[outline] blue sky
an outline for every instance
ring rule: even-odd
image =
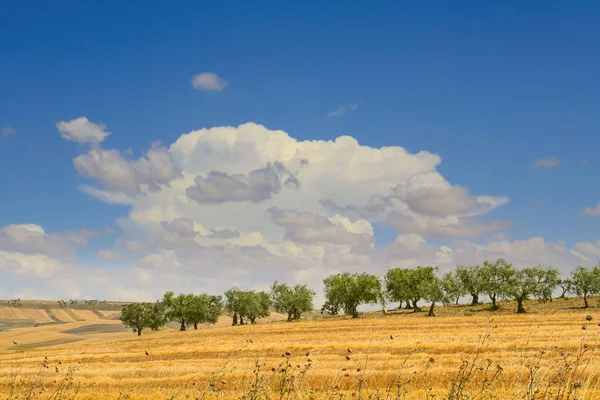
[[[506,196],[510,201],[479,217],[483,220],[510,220],[511,226],[501,231],[511,241],[541,236],[548,242],[564,241],[568,246],[599,240],[600,218],[580,213],[600,201],[598,150],[600,146],[600,84],[597,78],[600,5],[594,2],[438,2],[422,3],[312,2],[230,2],[221,5],[196,2],[62,2],[27,4],[4,1],[0,29],[0,128],[12,128],[15,133],[0,136],[0,227],[13,224],[37,224],[47,232],[114,229],[114,233],[96,238],[74,252],[87,264],[106,265],[94,256],[123,237],[117,219],[127,217],[130,205],[105,203],[81,191],[77,186],[95,182],[73,168],[73,159],[87,151],[87,146],[62,139],[55,124],[84,116],[112,133],[101,143],[106,149],[130,150],[139,158],[156,140],[168,147],[182,135],[197,129],[255,123],[272,130],[282,130],[297,140],[331,140],[346,134],[368,147],[401,146],[409,152],[429,151],[442,157],[437,169],[450,184],[468,187],[473,195]],[[195,90],[189,81],[200,72],[214,72],[229,83],[222,91]],[[376,247],[383,247],[395,239],[396,230],[374,222]],[[552,157],[560,159],[556,167],[533,167],[534,160]],[[432,238],[428,242],[437,246],[459,238]],[[475,244],[491,240],[485,236],[468,238]],[[341,107],[347,107],[343,116],[327,116]],[[120,267],[127,268],[133,257],[123,256]]]

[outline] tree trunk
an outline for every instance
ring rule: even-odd
[[[137,335],[140,336],[141,336],[141,333],[143,328],[137,328]]]
[[[496,295],[494,294],[495,295],[490,295],[490,298],[492,302],[492,306],[491,309],[493,310],[497,310],[498,308],[497,304],[496,303]]]
[[[587,293],[586,294],[585,293],[583,297],[584,301],[585,307],[586,308],[590,307],[588,305],[587,297]]]
[[[351,314],[352,314],[352,318],[355,319],[355,318],[359,318],[359,314],[357,310],[357,306],[353,306]]]
[[[292,312],[288,312],[287,322],[291,322],[292,320]]]
[[[460,296],[457,296],[456,298],[455,305],[458,305],[459,304]]]
[[[238,323],[238,316],[236,312],[235,311],[233,315],[232,326],[236,326]]]
[[[432,302],[429,309],[428,315],[429,317],[434,316],[434,310],[435,302]]]
[[[406,300],[406,304],[404,308],[408,310],[411,309],[412,309],[412,307],[409,300]]]
[[[517,313],[525,313],[526,311],[523,306],[523,299],[521,298],[517,298]]]
[[[182,319],[180,323],[181,323],[180,330],[181,331],[185,331],[186,329],[185,320]]]
[[[198,322],[195,322],[193,323],[194,329],[195,330],[199,329],[198,328]]]
[[[250,317],[249,320],[250,318],[250,323],[253,324],[255,324],[256,317]]]
[[[417,312],[421,311],[419,307],[418,306],[418,300],[416,299],[414,299],[412,300],[413,312]]]
[[[471,305],[477,305],[479,304],[478,295],[477,293],[470,294],[472,295],[472,301]]]
[[[239,317],[240,325],[244,325],[244,322],[243,317],[241,314]]]

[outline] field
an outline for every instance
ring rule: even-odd
[[[129,331],[121,330],[117,320],[101,319],[14,329],[0,333],[0,393],[5,399],[12,386],[17,391],[36,385],[42,399],[58,390],[65,395],[79,386],[78,399],[169,399],[182,398],[264,399],[357,398],[456,399],[501,398],[533,399],[552,398],[589,399],[600,398],[600,363],[597,357],[600,333],[598,308],[582,309],[580,299],[568,299],[549,303],[527,302],[528,314],[514,315],[514,304],[504,303],[499,311],[491,312],[484,306],[456,306],[437,309],[435,318],[402,310],[389,313],[369,313],[356,320],[340,317],[311,317],[304,321],[288,323],[272,319],[253,326],[230,327],[225,316],[216,327],[180,332],[168,328],[137,337]],[[43,367],[46,356],[48,368]]]

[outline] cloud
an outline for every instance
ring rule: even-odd
[[[335,110],[328,113],[327,116],[330,117],[340,117],[344,115],[347,111],[354,111],[358,109],[358,104],[353,104],[346,106],[342,106]]]
[[[288,177],[284,180],[283,185],[296,189],[300,186],[300,183],[279,161],[269,163],[264,167],[250,171],[248,175],[238,174],[230,174],[218,171],[210,171],[207,176],[198,175],[194,180],[194,185],[187,188],[186,193],[188,197],[201,204],[209,204],[245,201],[259,203],[271,198],[275,194],[279,194],[282,188],[282,177]]]
[[[588,165],[589,163],[589,161],[585,159],[581,159],[583,160],[580,160],[580,164],[584,165]]]
[[[491,210],[508,202],[508,197],[497,197],[485,196],[469,197],[469,189],[456,185],[451,185],[437,172],[432,171],[413,175],[406,185],[400,184],[394,187],[392,191],[396,197],[407,204],[409,208],[424,215],[443,217],[453,215],[465,215],[469,216],[485,214]]]
[[[537,159],[532,162],[533,167],[540,167],[551,168],[556,167],[560,164],[560,159],[557,157],[546,157],[548,158]]]
[[[309,244],[314,243],[330,243],[338,245],[353,245],[373,242],[373,229],[368,221],[362,220],[352,223],[347,218],[340,216],[333,218],[329,218],[322,215],[316,215],[306,212],[299,212],[291,210],[282,210],[276,207],[272,207],[267,210],[271,215],[271,218],[276,224],[285,228],[284,238],[293,242]]]
[[[2,136],[9,136],[13,135],[16,131],[13,127],[7,126],[5,127],[3,127],[0,131],[2,134]]]
[[[0,242],[0,251],[10,252],[10,261],[20,257],[49,257],[56,267],[51,278],[39,283],[39,287],[62,283],[65,292],[117,300],[150,300],[158,298],[167,290],[179,292],[221,292],[233,286],[267,290],[273,280],[308,284],[320,293],[323,277],[336,272],[368,272],[382,275],[393,266],[438,265],[446,270],[453,269],[457,263],[477,263],[500,256],[522,264],[554,262],[566,270],[578,264],[596,262],[596,243],[591,241],[569,247],[562,243],[549,243],[540,238],[512,241],[502,232],[511,222],[494,220],[493,211],[507,203],[508,198],[478,192],[476,187],[466,188],[470,182],[450,183],[438,172],[441,156],[425,151],[411,153],[399,146],[377,148],[363,145],[349,135],[330,140],[298,140],[279,130],[270,130],[260,124],[247,124],[196,130],[182,135],[171,145],[156,144],[140,158],[115,149],[104,149],[98,144],[87,149],[73,165],[91,183],[81,186],[85,192],[110,204],[126,204],[127,210],[117,219],[118,234],[113,247],[102,250],[83,265],[72,257],[72,249],[78,245],[67,234],[39,233],[44,239],[27,239],[31,243],[16,250],[14,234]],[[10,288],[36,288],[35,271],[33,258],[12,270]],[[383,247],[373,245],[376,240],[375,223],[388,225],[398,231],[395,241]],[[52,291],[40,289],[36,296],[49,295]],[[53,254],[40,252],[56,249],[65,248]]]
[[[104,141],[109,134],[111,133],[106,131],[106,127],[102,124],[91,123],[86,117],[80,117],[69,121],[62,121],[56,124],[56,127],[62,137],[68,140],[81,144],[92,144],[96,145]]]
[[[109,250],[101,249],[103,250],[99,250],[97,254],[101,258],[105,260],[117,260],[121,259],[121,254],[117,252]]]
[[[193,87],[200,90],[207,91],[220,91],[227,87],[229,83],[225,80],[218,76],[218,74],[207,72],[195,74],[191,81]]]
[[[600,217],[600,202],[594,207],[587,207],[582,209],[581,211],[581,215],[584,216],[595,216]]]
[[[0,228],[0,250],[8,250],[28,254],[37,253],[55,255],[62,255],[70,253],[73,250],[75,243],[64,236],[56,233],[48,234],[41,226],[34,224],[12,224]]]
[[[89,123],[85,117],[81,117],[74,120],[57,124],[57,128],[64,138],[81,143],[90,143],[94,145],[88,152],[78,156],[73,160],[73,164],[78,173],[89,178],[103,186],[104,190],[84,185],[80,188],[85,192],[108,202],[117,203],[130,203],[132,197],[147,191],[156,191],[162,185],[167,184],[179,175],[179,171],[173,163],[170,154],[167,149],[161,146],[159,142],[154,142],[149,150],[137,159],[128,159],[119,150],[113,149],[108,150],[101,148],[99,145],[109,133],[104,132],[105,127]]]

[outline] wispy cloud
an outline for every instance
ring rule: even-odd
[[[581,160],[580,159],[580,163],[583,165],[585,165],[589,164],[589,161],[585,159]]]
[[[552,168],[557,167],[560,163],[560,159],[557,157],[549,157],[545,158],[539,159],[533,161],[532,165],[535,167]]]
[[[193,76],[191,82],[193,87],[200,90],[207,91],[220,91],[228,86],[229,82],[223,79],[214,73],[206,72],[202,72],[204,73],[199,73]]]
[[[600,217],[600,202],[594,207],[587,207],[582,209],[581,211],[581,215],[586,216],[593,216]]]
[[[328,113],[327,116],[330,117],[340,117],[344,115],[347,111],[354,111],[358,109],[358,104],[350,104],[352,105],[342,106],[335,110]]]
[[[2,136],[9,136],[15,133],[16,132],[14,128],[9,126],[5,127],[4,126],[1,130]]]

